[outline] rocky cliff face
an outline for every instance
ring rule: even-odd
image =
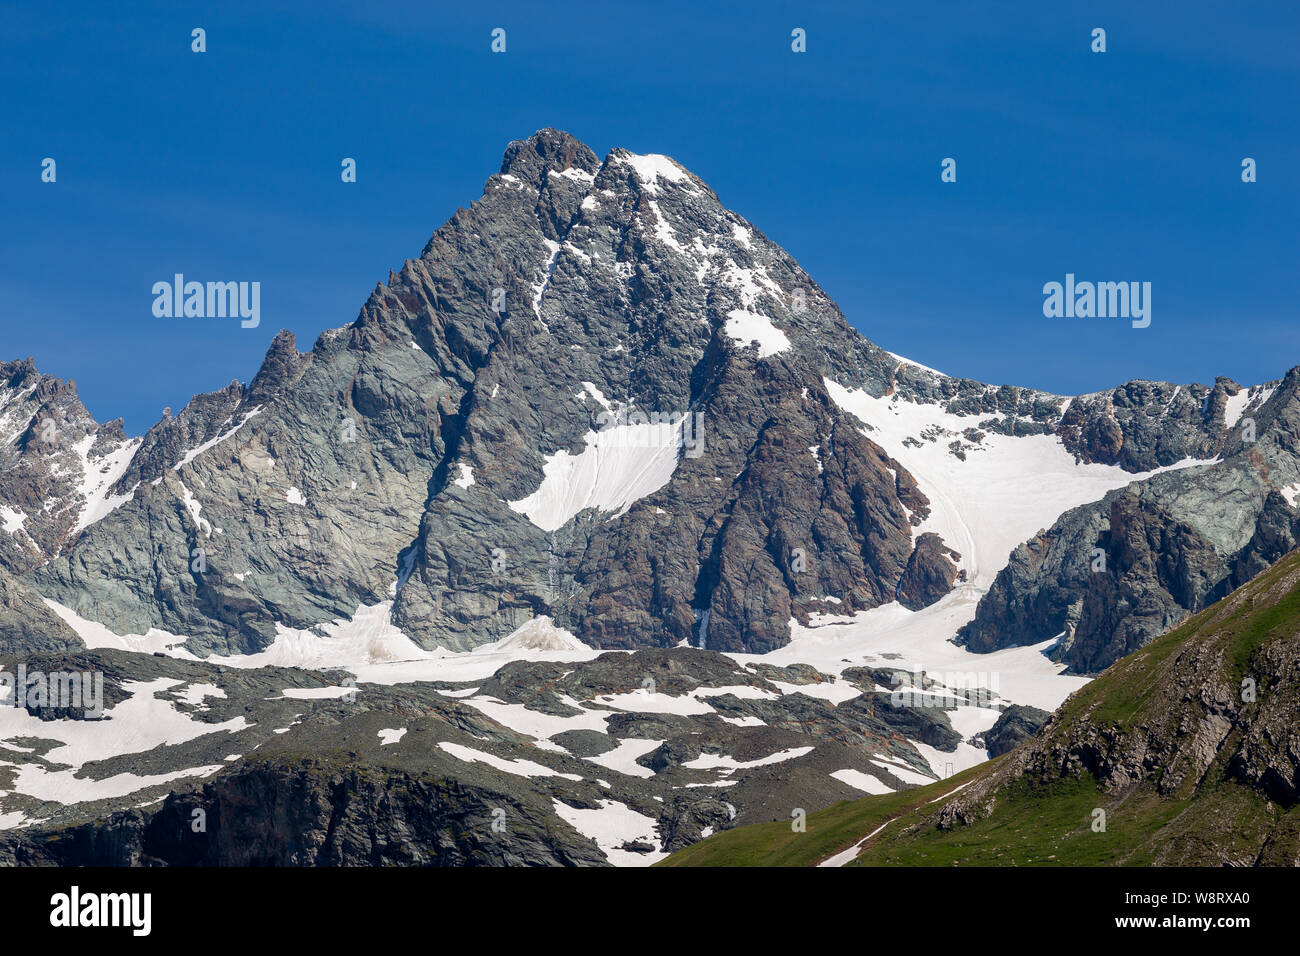
[[[138,449],[140,440],[126,438],[119,419],[100,426],[80,402],[74,384],[39,373],[31,359],[15,362],[0,362],[0,525],[0,568],[21,573],[71,546],[84,529],[120,503],[112,490]]]

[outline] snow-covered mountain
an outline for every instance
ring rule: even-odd
[[[1075,399],[948,376],[885,351],[861,336],[795,261],[672,159],[614,150],[603,160],[567,134],[545,129],[510,146],[480,199],[437,230],[423,251],[375,289],[352,324],[323,333],[308,353],[281,332],[254,380],[199,397],[136,440],[90,419],[71,386],[37,373],[31,361],[0,366],[0,663],[105,670],[110,719],[84,722],[47,706],[0,710],[0,820],[15,831],[0,850],[18,860],[60,860],[51,827],[112,828],[117,862],[240,862],[239,825],[257,830],[255,793],[283,793],[300,833],[269,862],[649,862],[711,830],[945,776],[984,758],[1009,727],[1032,726],[1085,678],[1277,559],[1300,540],[1297,372],[1259,387],[1138,382]],[[158,821],[196,804],[221,800],[241,822],[199,846],[157,842]],[[318,819],[315,797],[340,772],[351,829]],[[529,836],[500,840],[492,810],[504,807]],[[399,775],[419,780],[422,799],[393,800]]]

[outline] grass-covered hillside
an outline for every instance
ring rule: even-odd
[[[1293,865],[1300,861],[1300,596],[1300,555],[1297,551],[1237,591],[1112,667],[1068,699],[1035,738],[999,759],[923,788],[838,804],[808,817],[805,833],[783,822],[727,830],[675,854],[659,865],[816,865],[829,860],[850,865]]]

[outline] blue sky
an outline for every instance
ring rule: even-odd
[[[99,419],[123,416],[134,434],[197,393],[252,377],[276,329],[292,329],[305,349],[321,330],[351,322],[373,285],[419,251],[434,228],[479,196],[508,142],[547,125],[569,130],[603,156],[612,146],[669,154],[711,184],[725,202],[790,251],[872,341],[950,373],[1077,394],[1137,378],[1211,382],[1217,373],[1248,383],[1277,378],[1300,360],[1294,260],[1300,211],[1300,13],[1294,3],[700,3],[250,4],[134,3],[124,12],[100,4],[0,5],[0,358],[35,357],[41,370],[74,380]],[[154,318],[150,286],[173,275],[262,282],[262,327],[245,331],[237,321]],[[1151,281],[1153,324],[1137,331],[1121,320],[1044,319],[1042,285],[1069,272],[1082,279]],[[342,157],[358,159],[358,183],[340,183]],[[940,160],[957,158],[958,182],[940,183]],[[206,28],[208,53],[190,53],[190,30]],[[489,52],[491,29],[507,29],[507,54]],[[40,161],[56,158],[58,182],[40,183]],[[807,30],[807,54],[789,51],[793,27]],[[1240,162],[1256,158],[1259,182],[1242,184]],[[1090,52],[1092,28],[1107,29],[1107,53]]]

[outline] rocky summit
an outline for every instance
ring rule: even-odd
[[[97,424],[68,384],[24,361],[0,363],[0,661],[108,672],[109,723],[142,727],[129,754],[84,713],[24,708],[0,716],[0,825],[15,832],[0,853],[17,862],[532,863],[647,862],[717,829],[938,779],[1013,748],[1089,676],[1252,579],[1300,542],[1300,370],[1258,385],[1136,382],[1076,398],[950,376],[887,352],[861,335],[799,264],[672,158],[614,149],[602,159],[570,135],[549,128],[510,145],[480,198],[438,228],[420,253],[375,287],[352,323],[323,332],[308,352],[282,331],[252,381],[200,396],[134,439],[116,422]],[[202,806],[225,807],[231,828],[199,845],[176,845],[162,821]],[[296,838],[254,860],[242,849],[273,793]],[[494,809],[519,822],[517,843],[492,842]],[[889,316],[855,316],[855,325],[887,335]],[[969,698],[972,674],[993,694]]]

